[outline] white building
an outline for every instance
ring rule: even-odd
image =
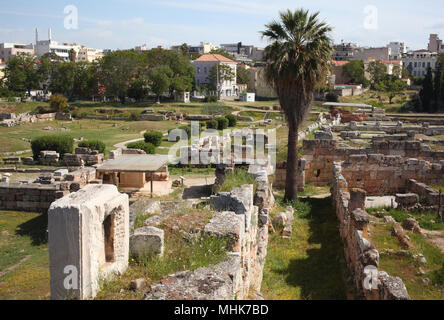
[[[220,47],[226,51],[235,58],[239,61],[246,61],[247,59],[251,61],[253,60],[262,61],[264,58],[264,52],[265,52],[263,48],[257,48],[252,45],[243,45],[241,41],[240,43],[226,44],[221,44]]]
[[[39,40],[38,34],[38,30],[36,28],[35,32],[36,42],[35,49],[35,53],[39,58],[48,53],[53,53],[60,57],[65,61],[69,61],[69,53],[74,47],[73,45],[65,44],[60,44],[57,42],[52,40],[52,36],[51,29],[48,30],[48,40]]]
[[[36,40],[35,51],[35,55],[40,58],[42,56],[48,53],[54,53],[65,61],[70,61],[70,53],[72,49],[75,53],[75,61],[78,62],[82,61],[87,62],[92,62],[104,56],[104,52],[100,49],[88,48],[82,45],[76,43],[72,44],[66,43],[60,44],[52,39],[52,33],[50,28],[48,31],[48,40],[39,40],[38,34],[38,30],[36,28],[35,33]]]
[[[386,46],[388,47],[390,51],[390,55],[389,59],[392,60],[398,60],[402,59],[403,55],[407,53],[407,48],[404,42],[391,42]]]
[[[238,96],[238,89],[236,84],[237,72],[237,62],[218,54],[204,54],[197,59],[191,62],[195,70],[195,79],[197,86],[201,87],[205,85],[210,83],[210,70],[215,66],[227,65],[231,68],[234,74],[233,79],[229,80],[219,79],[219,83],[215,84],[219,91],[220,97],[229,97]]]
[[[427,72],[428,68],[435,69],[438,58],[438,54],[435,52],[431,52],[427,50],[418,50],[411,52],[407,53],[402,59],[403,65],[409,72],[410,76],[420,77],[425,76]]]

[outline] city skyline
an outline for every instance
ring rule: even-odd
[[[370,4],[363,1],[358,3],[347,0],[332,3],[326,0],[300,1],[296,7],[293,1],[278,0],[271,4],[263,0],[238,2],[231,0],[215,0],[209,3],[197,1],[122,0],[100,1],[81,1],[62,2],[51,0],[43,0],[37,3],[23,0],[19,0],[12,3],[5,3],[0,10],[0,42],[35,43],[34,29],[38,27],[41,40],[47,39],[47,29],[52,27],[53,39],[60,42],[73,42],[104,49],[125,49],[144,44],[151,48],[160,45],[167,47],[185,42],[191,45],[198,45],[202,40],[216,44],[239,42],[265,48],[267,43],[261,40],[259,32],[264,29],[264,25],[278,17],[278,11],[303,7],[313,12],[320,11],[320,17],[333,27],[332,37],[335,43],[344,42],[354,42],[361,46],[385,46],[391,41],[403,41],[412,50],[427,48],[429,34],[435,33],[444,35],[444,19],[439,13],[444,11],[444,4],[434,0],[426,1],[430,6],[415,7],[413,1],[391,1],[390,3],[377,0]],[[64,7],[73,4],[78,10],[78,29],[66,29],[63,24],[66,17]],[[377,23],[370,28],[365,26],[373,9],[377,9]]]

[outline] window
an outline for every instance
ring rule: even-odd
[[[207,74],[207,67],[204,67],[204,73]]]
[[[200,71],[200,67],[197,67],[197,72],[199,75]]]

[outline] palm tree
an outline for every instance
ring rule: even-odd
[[[285,201],[297,200],[298,143],[298,130],[309,110],[314,96],[315,87],[325,83],[332,52],[332,42],[328,34],[332,29],[325,23],[318,20],[318,12],[310,15],[307,10],[300,9],[293,12],[289,10],[280,13],[280,22],[275,21],[265,26],[266,30],[261,32],[262,38],[266,38],[270,43],[265,50],[265,56],[267,63],[265,71],[268,79],[275,89],[278,96],[287,121],[289,130],[288,141],[288,149]]]

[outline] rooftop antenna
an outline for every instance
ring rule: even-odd
[[[48,30],[48,40],[51,41],[52,39],[52,31],[50,27]]]

